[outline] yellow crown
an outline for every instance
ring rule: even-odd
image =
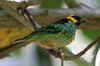
[[[75,23],[77,23],[79,21],[77,20],[72,16],[76,16],[74,15],[69,15],[71,16],[67,16],[66,18],[71,20]]]

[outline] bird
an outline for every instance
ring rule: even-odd
[[[28,41],[33,42],[37,44],[42,47],[46,48],[47,49],[57,49],[62,47],[66,47],[64,46],[68,45],[74,40],[76,31],[80,25],[82,23],[86,22],[86,21],[82,19],[78,16],[74,15],[71,15],[67,16],[64,18],[54,22],[46,26],[40,28],[36,30],[30,34],[25,37],[24,37],[20,39],[14,41],[16,42],[17,41]]]

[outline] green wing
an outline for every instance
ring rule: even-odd
[[[29,35],[23,38],[24,39],[30,39],[31,38],[32,39],[36,37],[38,36],[36,35],[41,35],[52,34],[63,33],[68,31],[68,27],[67,29],[66,27],[63,23],[62,25],[62,22],[58,21],[56,22],[55,22],[49,25],[43,27],[33,32]]]
[[[49,25],[41,28],[37,30],[36,31],[31,33],[30,35],[37,35],[50,34],[60,33],[66,31],[68,29],[63,25],[65,24],[57,23],[53,23]]]

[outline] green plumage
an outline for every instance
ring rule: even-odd
[[[48,49],[53,48],[58,48],[63,47],[67,45],[72,42],[72,41],[74,38],[77,27],[79,26],[81,22],[79,21],[78,23],[74,23],[72,20],[65,18],[64,19],[57,21],[49,25],[43,27],[39,29],[34,32],[33,32],[29,35],[19,40],[26,40],[33,41],[41,46],[46,48],[50,48]],[[38,40],[36,41],[33,40]],[[80,18],[79,20],[81,20]]]

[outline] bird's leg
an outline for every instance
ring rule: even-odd
[[[61,52],[55,49],[46,49],[49,53],[50,54],[56,57],[59,57],[63,54]]]
[[[53,49],[46,49],[50,54],[56,57],[60,57],[61,59],[61,66],[64,66],[64,61],[62,57],[63,57],[63,55],[59,50]]]

